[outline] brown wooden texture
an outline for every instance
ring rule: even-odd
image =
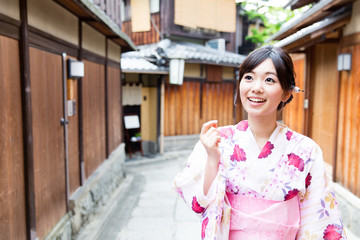
[[[142,45],[147,44],[156,43],[160,41],[160,36],[159,36],[152,23],[151,26],[151,30],[146,32],[139,32],[133,33],[131,29],[131,20],[127,21],[124,21],[122,27],[123,32],[124,32],[129,36],[136,46],[137,45]],[[154,13],[150,15],[153,19],[158,29],[161,31],[160,24],[160,13]]]
[[[335,159],[335,152],[337,108],[337,103],[338,89],[336,88],[338,80],[337,63],[337,44],[319,44],[314,47],[312,55],[312,63],[313,63],[311,75],[310,100],[311,115],[310,116],[310,137],[317,142],[323,151],[324,159],[326,162],[332,165]]]
[[[80,181],[79,148],[79,137],[78,124],[79,118],[78,112],[76,112],[75,115],[68,117],[69,124],[68,125],[68,148],[69,154],[68,158],[69,164],[69,189],[70,195],[75,192],[80,185]],[[68,95],[68,99],[75,100],[76,102],[76,109],[78,109],[78,80],[70,79],[68,81],[68,89],[71,88],[72,95]]]
[[[23,144],[22,121],[21,97],[19,57],[19,45],[17,40],[11,39],[6,37],[0,36],[0,114],[0,210],[0,227],[1,239],[26,239],[26,222],[25,199],[24,174],[24,159]]]
[[[164,136],[182,135],[199,134],[202,124],[207,121],[215,119],[219,120],[219,126],[234,124],[233,113],[233,91],[234,87],[233,83],[203,83],[202,101],[200,99],[201,93],[200,82],[188,81],[185,80],[182,86],[179,86],[167,84],[165,92],[165,121]],[[200,107],[201,101],[202,103],[202,108]]]
[[[60,120],[63,116],[63,100],[62,77],[62,63],[61,56],[57,55],[34,48],[30,48],[30,74],[32,93],[33,127],[33,138],[35,178],[36,220],[37,237],[43,238],[54,226],[66,212],[66,198],[64,157],[64,136],[63,127],[60,123]]]
[[[108,67],[108,109],[109,107],[108,114],[108,126],[109,131],[108,135],[109,149],[108,148],[110,154],[114,149],[118,147],[122,140],[121,136],[122,136],[122,121],[121,90],[121,73],[119,68]]]
[[[207,65],[207,81],[214,82],[221,82],[222,78],[222,70],[223,72],[222,66],[214,65]]]
[[[360,73],[357,68],[360,64],[360,44],[344,48],[341,52],[348,53],[352,53],[352,67],[351,71],[342,71],[341,74],[340,87],[339,114],[337,148],[337,157],[336,180],[353,193],[360,197],[360,152],[359,154],[360,145]]]
[[[84,155],[85,175],[87,179],[96,169],[106,158],[105,143],[105,90],[104,69],[104,65],[84,60],[85,70],[83,81],[83,117],[84,151]]]
[[[305,94],[302,92],[292,94],[294,97],[290,103],[286,105],[283,111],[282,116],[283,122],[293,130],[302,134],[304,134],[304,115],[305,113],[304,108],[304,104]],[[295,73],[296,75],[295,80],[296,86],[301,89],[305,89],[305,54],[297,54],[292,56],[294,67]]]

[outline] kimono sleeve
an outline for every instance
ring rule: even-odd
[[[176,190],[185,202],[194,212],[198,214],[202,214],[206,209],[211,202],[215,199],[216,191],[216,181],[213,181],[212,185],[211,185],[207,195],[204,194],[203,189],[204,178],[204,174],[207,158],[207,154],[205,149],[200,140],[195,146],[191,154],[188,159],[186,167],[175,178],[174,184]]]
[[[305,184],[306,191],[300,202],[300,208],[301,224],[296,239],[302,240],[303,239],[319,239],[330,240],[347,239],[344,231],[342,222],[332,186],[332,182],[326,173],[325,166],[323,159],[322,152],[319,146],[315,145],[311,151],[311,155],[309,160],[312,164],[306,177]]]

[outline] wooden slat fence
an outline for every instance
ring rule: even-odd
[[[215,83],[187,81],[185,80],[182,86],[170,85],[166,85],[165,96],[165,118],[164,135],[167,136],[182,135],[199,134],[202,124],[210,120],[217,119],[219,122],[219,126],[234,124],[233,105],[233,99],[234,83]]]
[[[122,29],[131,39],[134,43],[136,45],[142,45],[147,44],[156,43],[160,41],[160,37],[158,33],[155,29],[152,23],[151,26],[151,30],[146,32],[137,32],[133,33],[131,29],[131,20],[129,20],[123,22]],[[160,13],[154,13],[150,15],[153,18],[154,22],[161,33],[160,18]]]
[[[283,122],[293,130],[302,134],[304,134],[304,120],[305,114],[304,103],[305,95],[306,93],[301,92],[293,94],[294,98],[289,104],[287,104],[283,110],[282,116]],[[296,77],[295,80],[297,88],[298,87],[301,89],[305,89],[305,54],[298,54],[296,55],[292,55]]]
[[[83,82],[83,112],[84,146],[84,155],[85,173],[87,179],[96,169],[106,158],[105,139],[105,86],[104,65],[85,60],[84,59],[85,71]]]
[[[360,44],[341,49],[343,53],[352,53],[352,67],[351,71],[341,71],[339,110],[338,125],[337,151],[336,174],[336,180],[353,193],[360,197],[360,119],[360,73],[358,70],[358,66],[360,66]]]
[[[20,74],[18,41],[0,35],[0,120],[0,227],[1,239],[15,240],[16,239],[26,239],[25,189],[24,184],[24,162],[23,143],[22,120]]]
[[[66,198],[64,156],[64,135],[62,126],[59,121],[63,116],[63,104],[61,56],[34,48],[30,48],[30,75],[32,90],[33,132],[34,166],[35,183],[36,217],[37,234],[41,239],[50,231],[66,212]]]
[[[338,91],[337,86],[338,81],[337,60],[337,44],[330,43],[328,44],[318,44],[313,49],[311,63],[316,71],[312,71],[310,81],[310,104],[309,106],[311,110],[310,121],[310,132],[309,134],[312,139],[319,144],[323,152],[324,160],[331,165],[333,165],[335,161],[336,136],[337,102]]]
[[[108,134],[109,150],[110,154],[116,147],[118,147],[122,140],[122,107],[121,100],[122,96],[121,95],[121,73],[119,68],[108,67],[108,106]]]

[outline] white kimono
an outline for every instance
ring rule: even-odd
[[[197,143],[188,160],[188,164],[183,171],[175,177],[175,187],[177,191],[187,204],[197,213],[201,215],[202,221],[202,239],[214,239],[223,240],[228,239],[231,212],[231,208],[225,197],[225,192],[276,201],[284,201],[296,196],[300,201],[299,208],[301,220],[300,226],[296,239],[301,240],[306,239],[313,240],[317,239],[334,240],[346,238],[336,201],[334,193],[330,187],[331,182],[326,175],[324,163],[321,149],[312,139],[290,130],[287,126],[278,123],[276,128],[262,150],[259,149],[247,121],[242,121],[236,125],[219,128],[221,135],[221,141],[219,145],[221,152],[221,156],[218,173],[209,190],[206,197],[203,192],[204,171],[207,158],[207,153],[201,142]]]

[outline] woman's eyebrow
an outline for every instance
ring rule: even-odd
[[[274,72],[267,72],[264,74],[271,74],[276,76],[277,78],[277,74]]]

